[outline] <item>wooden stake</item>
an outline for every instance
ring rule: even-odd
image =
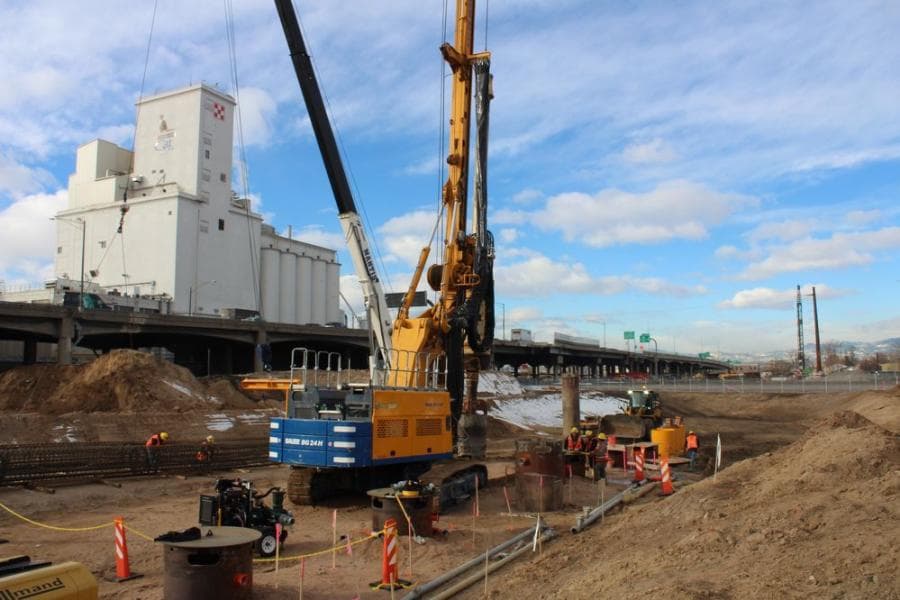
[[[275,586],[277,590],[279,586],[278,573],[279,569],[280,549],[280,541],[282,526],[280,523],[276,523],[275,528],[275,538],[276,543],[275,558]]]
[[[305,558],[300,558],[300,568],[299,591],[299,600],[303,600],[304,583],[305,571]]]
[[[336,556],[337,536],[336,529],[337,509],[333,509],[332,527],[333,533],[333,540],[332,549],[333,547],[332,556],[332,569],[334,570],[336,567]]]

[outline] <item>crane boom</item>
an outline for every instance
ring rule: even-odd
[[[312,126],[338,209],[341,226],[363,294],[370,329],[374,334],[376,345],[376,359],[388,361],[391,354],[391,319],[380,280],[360,216],[357,211],[356,206],[314,71],[291,0],[274,0],[285,35],[294,68],[309,115]]]

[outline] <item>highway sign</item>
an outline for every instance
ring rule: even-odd
[[[642,343],[648,343],[651,341],[650,334],[648,333],[641,333],[639,341]]]
[[[633,331],[625,331],[624,334],[624,339],[627,340],[634,340],[635,338],[635,332]]]
[[[708,359],[710,356],[710,352],[702,352],[698,354],[698,357],[701,359]]]

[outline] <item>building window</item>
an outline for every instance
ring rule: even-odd
[[[225,182],[227,181],[227,177],[225,173],[220,173],[220,181],[224,183]]]
[[[102,240],[98,242],[101,249],[106,248],[106,241]]]
[[[220,231],[224,231],[225,229],[225,223],[224,219],[219,219],[218,222],[218,228]]]
[[[62,246],[58,246],[57,249],[57,254],[62,254],[63,250],[63,248]]]
[[[199,228],[201,233],[208,233],[209,228],[209,224],[208,221],[204,220],[200,220],[199,224]]]
[[[206,149],[204,152],[205,156],[206,159],[210,159],[210,150]]]

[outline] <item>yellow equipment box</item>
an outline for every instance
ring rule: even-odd
[[[0,578],[0,600],[12,600],[30,598],[36,598],[40,600],[96,600],[98,596],[98,585],[96,579],[84,565],[74,562],[66,562],[21,572]]]

